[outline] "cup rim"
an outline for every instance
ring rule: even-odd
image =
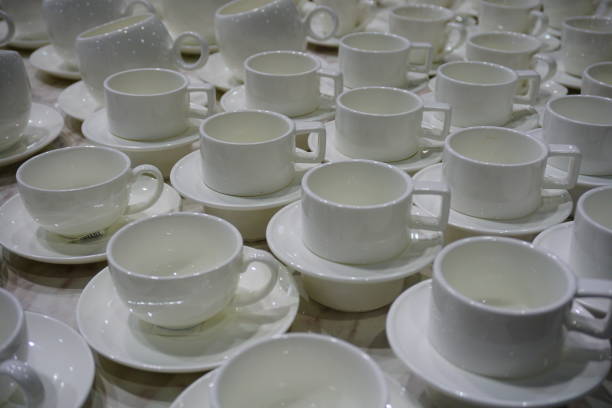
[[[576,212],[580,214],[591,226],[609,235],[612,235],[612,228],[606,227],[595,221],[585,209],[584,206],[585,201],[593,195],[595,195],[602,191],[607,191],[612,190],[612,186],[603,186],[589,190],[581,195],[576,204]]]
[[[436,75],[444,78],[445,80],[464,85],[476,87],[494,87],[502,85],[507,85],[517,80],[518,77],[515,71],[502,65],[489,62],[479,61],[452,61],[443,64],[438,67]],[[455,65],[483,65],[502,70],[509,73],[513,76],[513,79],[501,82],[493,83],[477,83],[456,79],[449,76],[443,72],[446,68]]]
[[[245,71],[249,71],[255,73],[260,76],[264,76],[274,78],[282,77],[283,78],[299,77],[316,72],[321,68],[321,63],[319,59],[314,56],[304,52],[292,50],[275,50],[273,51],[266,51],[251,55],[245,60],[244,65]],[[260,71],[250,66],[251,61],[257,58],[269,55],[275,55],[298,55],[309,59],[315,62],[315,67],[298,73],[286,74],[274,74],[267,72]]]
[[[362,159],[355,159],[324,163],[308,170],[303,177],[301,182],[302,192],[312,199],[324,205],[353,210],[369,210],[387,208],[398,204],[410,197],[413,191],[413,187],[414,183],[408,174],[389,164],[372,160]],[[400,196],[392,200],[383,203],[370,205],[361,205],[343,204],[323,198],[312,190],[308,183],[313,174],[326,168],[341,165],[344,163],[364,163],[368,165],[387,169],[392,171],[402,177],[406,183],[407,188],[402,192]]]
[[[376,378],[377,382],[377,386],[382,392],[382,401],[383,405],[388,402],[389,396],[389,392],[384,375],[381,369],[368,354],[346,341],[336,337],[314,333],[289,333],[278,335],[265,339],[260,339],[244,347],[231,359],[220,367],[214,381],[211,386],[211,394],[210,392],[212,406],[220,407],[220,403],[218,394],[219,388],[219,378],[223,378],[227,370],[231,369],[233,360],[239,356],[251,351],[266,343],[288,340],[293,338],[310,340],[323,342],[330,344],[338,345],[360,360],[365,361],[369,368]]]
[[[4,288],[0,288],[0,296],[4,296],[8,298],[13,305],[17,313],[17,323],[13,331],[12,331],[4,342],[0,343],[0,351],[6,350],[17,338],[21,332],[25,323],[24,311],[19,301],[16,296]]]
[[[295,130],[295,122],[290,118],[282,114],[275,112],[264,110],[251,109],[249,110],[244,110],[229,112],[220,112],[205,119],[199,127],[200,138],[205,139],[210,142],[228,146],[232,145],[237,146],[262,146],[266,144],[274,143],[292,134]],[[284,133],[276,138],[259,142],[249,143],[239,143],[222,140],[212,137],[205,131],[205,126],[214,119],[224,116],[234,116],[244,113],[261,113],[276,117],[283,120],[288,126],[288,130]]]
[[[595,35],[612,35],[612,31],[607,32],[603,32],[590,29],[586,28],[582,28],[576,27],[570,24],[579,21],[591,21],[595,20],[602,21],[608,21],[612,25],[612,18],[601,16],[592,15],[594,16],[579,16],[571,17],[566,19],[562,22],[562,26],[563,30],[571,30],[583,32]]]
[[[109,76],[105,79],[103,84],[106,91],[117,95],[133,97],[151,97],[169,95],[184,89],[188,86],[189,82],[185,75],[177,71],[164,68],[137,68],[118,72]],[[112,80],[119,76],[126,75],[136,72],[165,72],[176,77],[180,77],[182,81],[182,85],[172,90],[164,92],[145,94],[147,95],[126,92],[115,89],[109,85]]]
[[[79,34],[76,39],[77,42],[87,40],[95,39],[99,39],[112,34],[122,31],[132,29],[136,26],[156,18],[156,15],[151,13],[144,13],[140,14],[127,16],[98,25],[87,30]],[[116,29],[97,34],[89,34],[111,25],[117,24],[130,19],[136,20],[132,23],[122,27],[120,29]]]
[[[176,213],[164,214],[135,221],[124,226],[114,233],[107,244],[106,253],[109,266],[125,275],[136,278],[154,281],[176,281],[196,278],[214,271],[216,271],[226,266],[242,253],[244,246],[242,236],[235,226],[222,218],[208,214],[192,212],[174,212]],[[140,224],[154,222],[160,219],[175,218],[192,218],[196,217],[211,220],[227,226],[239,244],[233,252],[224,263],[216,267],[188,275],[172,276],[161,276],[147,275],[128,270],[116,260],[113,251],[114,244],[121,236],[131,229]]]
[[[337,106],[345,110],[359,115],[378,118],[383,117],[397,117],[413,113],[424,108],[424,102],[420,96],[410,91],[398,88],[391,87],[369,86],[356,88],[348,89],[342,92],[336,99]],[[360,111],[346,106],[342,100],[345,95],[355,92],[367,90],[372,90],[370,89],[381,90],[381,89],[405,94],[417,101],[418,105],[413,109],[397,113],[383,113],[377,114]]]
[[[593,69],[599,68],[601,66],[609,66],[611,69],[611,73],[612,71],[612,61],[602,61],[604,62],[595,63],[591,65],[588,66],[583,72],[583,78],[585,77],[599,85],[608,88],[612,88],[612,84],[604,82],[592,76],[591,71]]]
[[[578,94],[574,95],[563,95],[549,99],[545,106],[546,108],[544,112],[551,115],[558,119],[586,126],[594,127],[607,128],[612,127],[612,124],[594,123],[584,121],[568,117],[559,113],[552,108],[553,104],[558,100],[573,99],[591,99],[602,100],[608,103],[612,103],[612,98],[605,97],[596,95],[587,95]]]
[[[465,238],[454,242],[444,247],[436,257],[433,264],[433,272],[432,281],[436,281],[443,288],[446,293],[468,307],[477,309],[500,316],[510,317],[531,316],[542,315],[550,313],[571,301],[575,294],[577,285],[575,277],[567,265],[561,259],[551,252],[538,248],[531,243],[514,238],[494,236],[481,236]],[[547,305],[528,309],[527,311],[521,310],[504,309],[488,305],[474,300],[460,293],[445,279],[442,270],[442,263],[447,255],[456,248],[474,243],[475,242],[502,242],[511,245],[530,249],[541,254],[551,261],[557,264],[564,275],[568,284],[565,295],[559,299]]]
[[[467,40],[467,44],[472,47],[480,49],[480,50],[493,51],[500,54],[512,55],[536,53],[541,50],[543,43],[536,37],[527,34],[507,31],[487,31],[485,32],[480,32],[470,35]],[[530,47],[530,49],[526,51],[515,51],[495,49],[474,43],[473,40],[478,37],[486,37],[484,36],[503,37],[512,37],[533,40],[538,45],[535,47]]]
[[[72,146],[48,151],[34,156],[29,159],[20,165],[16,173],[16,178],[18,185],[22,186],[34,191],[48,193],[57,193],[83,191],[88,191],[113,182],[124,176],[131,168],[131,161],[128,155],[120,150],[104,146],[82,145],[84,146]],[[58,152],[72,151],[76,151],[79,150],[103,150],[119,156],[124,160],[124,168],[116,175],[104,181],[84,187],[60,189],[52,189],[37,187],[25,182],[22,175],[26,168],[32,165],[32,163],[47,157],[61,153]]]
[[[500,8],[517,10],[524,9],[529,9],[537,7],[540,3],[540,1],[538,0],[527,0],[531,2],[524,5],[504,4],[500,4],[492,2],[488,0],[480,0],[484,3],[486,3]]]
[[[403,37],[393,33],[387,32],[386,33],[380,32],[355,32],[343,36],[340,40],[340,47],[350,50],[353,52],[369,54],[392,54],[404,51],[412,45],[411,41]],[[361,36],[372,37],[377,37],[394,38],[399,40],[403,42],[403,46],[396,50],[366,50],[359,48],[346,44],[346,40],[355,37],[363,37]]]
[[[227,13],[223,12],[223,10],[233,5],[243,1],[249,1],[247,0],[233,0],[228,3],[218,8],[215,13],[215,18],[223,18],[232,17],[250,14],[256,11],[267,8],[273,3],[275,3],[282,0],[272,0],[262,5],[244,11],[232,13]]]
[[[389,14],[394,18],[406,21],[415,22],[413,21],[426,22],[431,22],[448,21],[452,20],[456,13],[444,7],[431,4],[405,4],[398,6],[392,7]],[[425,9],[436,10],[441,12],[446,15],[434,18],[419,18],[407,16],[403,16],[396,13],[401,9]]]

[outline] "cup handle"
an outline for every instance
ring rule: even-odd
[[[299,163],[321,163],[324,159],[326,151],[326,130],[323,124],[319,122],[298,122],[296,125],[296,130],[294,134],[293,143],[294,146],[293,157],[294,162]],[[295,136],[306,133],[316,133],[317,137],[316,149],[312,152],[306,152],[296,147],[295,142]]]
[[[450,132],[451,122],[451,117],[452,113],[450,105],[443,103],[436,102],[432,102],[427,104],[423,108],[423,113],[428,112],[442,112],[444,116],[443,123],[443,127],[438,136],[443,140],[439,141],[431,142],[434,147],[444,146],[444,141]]]
[[[431,68],[433,61],[433,46],[429,43],[415,42],[411,44],[409,51],[409,56],[408,61],[410,61],[410,55],[413,51],[418,50],[424,50],[426,54],[426,59],[425,63],[421,65],[408,63],[408,70],[412,72],[423,73],[428,74]]]
[[[44,387],[39,377],[31,367],[21,361],[13,360],[8,360],[0,364],[0,375],[5,375],[15,381],[21,389],[26,399],[26,407],[33,408],[39,405],[42,401],[44,397]]]
[[[451,45],[450,42],[446,45],[442,55],[447,55],[449,54],[461,46],[465,41],[467,37],[467,29],[465,25],[460,23],[452,22],[447,25],[445,29],[447,37],[450,39],[453,31],[458,33],[455,43]]]
[[[132,0],[128,1],[121,12],[121,16],[125,17],[126,16],[133,14],[135,7],[139,5],[143,6],[149,13],[153,14],[157,14],[156,10],[149,1],[145,0]]]
[[[5,35],[1,40],[0,38],[0,46],[3,46],[9,43],[13,37],[15,32],[15,26],[13,21],[8,14],[0,10],[0,17],[2,17],[5,21],[7,25],[7,31]]]
[[[570,330],[581,332],[599,338],[603,338],[607,339],[612,337],[612,310],[608,310],[604,318],[598,319],[588,317],[570,312],[568,314],[565,321],[566,327]],[[589,297],[607,298],[612,299],[612,284],[609,280],[597,279],[577,278],[577,287],[576,298]]]
[[[412,228],[437,231],[443,231],[446,229],[448,222],[450,207],[450,192],[445,182],[437,182],[415,181],[413,191],[413,197],[416,195],[437,195],[441,197],[442,201],[440,212],[437,217],[416,215],[410,212],[409,217],[409,222]]]
[[[533,28],[530,33],[530,35],[537,37],[543,34],[548,29],[549,23],[549,19],[547,15],[539,11],[534,10],[530,12],[530,19],[532,23]]]
[[[557,63],[555,59],[549,55],[543,54],[534,54],[534,60],[536,64],[541,62],[546,66],[546,70],[543,76],[542,74],[541,83],[545,83],[553,78],[557,71]]]
[[[526,80],[528,83],[528,87],[526,95],[515,94],[513,100],[515,103],[519,103],[531,105],[535,104],[539,93],[541,81],[540,75],[536,72],[532,70],[520,70],[515,72],[518,76],[517,87],[516,92],[520,90],[520,86],[518,86],[522,80]]]
[[[195,32],[183,32],[175,40],[172,49],[172,51],[176,65],[180,68],[186,70],[194,70],[200,68],[207,62],[209,55],[209,47],[208,42]],[[186,62],[181,53],[181,43],[187,38],[192,38],[196,40],[200,49],[200,55],[198,59],[195,63],[190,63]]]
[[[241,273],[245,273],[249,270],[248,266],[254,262],[260,262],[266,264],[270,271],[270,277],[266,286],[260,290],[251,292],[243,291],[239,291],[234,298],[233,303],[234,306],[239,307],[246,306],[257,302],[266,297],[275,287],[278,281],[278,263],[272,255],[262,250],[254,250],[253,253],[243,255],[243,260],[244,266]]]
[[[303,22],[307,29],[308,35],[313,38],[319,41],[323,41],[327,40],[331,38],[336,34],[339,24],[338,16],[336,14],[332,9],[326,6],[318,6],[311,10],[307,15]],[[332,24],[333,28],[328,35],[320,35],[314,31],[312,27],[312,23],[313,19],[317,14],[328,14],[332,20]]]
[[[216,106],[216,91],[215,87],[207,83],[203,85],[196,87],[188,87],[187,91],[190,93],[201,92],[206,93],[207,97],[206,105],[201,108],[206,108],[206,111],[193,109],[189,110],[189,117],[195,117],[200,119],[204,119],[214,114]]]
[[[164,185],[164,180],[163,176],[157,167],[150,165],[141,165],[132,169],[132,180],[142,175],[152,175],[156,182],[155,188],[150,198],[143,203],[129,205],[124,215],[127,215],[140,212],[152,206],[159,198],[162,192]]]
[[[571,189],[575,187],[578,177],[582,154],[577,147],[573,145],[563,145],[551,144],[549,147],[549,152],[548,159],[555,157],[565,157],[569,158],[569,167],[566,175],[562,178],[544,176],[543,188],[556,189]]]
[[[320,69],[316,74],[321,78],[329,78],[333,80],[334,86],[334,92],[333,99],[335,103],[338,96],[342,93],[344,89],[343,84],[343,77],[341,73],[336,71],[333,71],[325,69]]]

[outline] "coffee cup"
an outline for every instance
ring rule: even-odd
[[[612,144],[610,140],[612,133],[612,99],[597,96],[575,95],[568,95],[549,100],[546,105],[543,117],[543,128],[542,135],[545,142],[549,144],[569,144],[576,145],[582,153],[582,159],[580,167],[580,174],[605,176],[612,175]],[[551,165],[563,169],[568,168],[565,160],[556,159],[551,161]]]
[[[321,68],[321,63],[318,58],[307,53],[296,51],[269,51],[250,56],[244,63],[245,75],[245,96],[247,108],[274,111],[292,117],[305,115],[318,109],[321,99],[320,82],[322,78],[330,78],[334,84],[334,90],[333,101],[343,91],[343,81],[340,73]]]
[[[352,88],[367,86],[382,86],[401,87],[406,85],[408,72],[428,73],[431,69],[433,55],[431,43],[414,43],[398,35],[386,33],[361,32],[346,35],[340,40],[339,51],[339,64],[344,80],[345,86]],[[412,57],[420,52],[425,52],[424,63],[411,63]]]
[[[107,245],[107,255],[111,276],[119,297],[135,317],[154,325],[171,329],[178,329],[192,327],[212,317],[231,304],[237,307],[249,305],[266,297],[274,288],[278,280],[278,264],[270,254],[259,249],[245,254],[241,235],[235,227],[221,218],[201,213],[175,213],[145,219],[128,224],[114,234]],[[261,262],[268,267],[270,275],[265,287],[254,291],[240,290],[238,284],[241,274],[248,273],[253,262]]]
[[[0,89],[0,152],[8,149],[20,141],[28,124],[30,116],[31,104],[31,91],[29,79],[21,56],[16,51],[0,50]]]
[[[570,243],[569,260],[575,274],[580,277],[612,280],[612,253],[610,249],[612,245],[612,193],[611,187],[600,187],[584,193],[577,201]]]
[[[14,36],[15,32],[15,25],[11,17],[6,13],[0,10],[0,19],[5,21],[7,27],[6,32],[2,38],[0,38],[0,47],[4,46],[10,42]]]
[[[223,60],[237,78],[244,79],[244,61],[251,55],[266,51],[285,50],[303,51],[306,47],[306,39],[307,35],[322,41],[330,38],[335,34],[338,20],[336,14],[328,7],[315,7],[305,18],[301,17],[297,8],[292,0],[234,0],[215,11],[215,32]],[[312,30],[312,20],[315,16],[327,14],[333,21],[332,32],[326,35],[320,35]]]
[[[598,62],[608,61],[612,60],[612,18],[598,17],[574,17],[566,19],[563,23],[562,43],[560,52],[565,71],[570,74],[580,76],[586,67]]]
[[[189,125],[189,118],[193,117],[202,119],[212,114],[215,108],[215,88],[208,84],[196,87],[189,86],[189,81],[186,76],[176,71],[159,68],[145,68],[123,71],[110,76],[104,81],[105,97],[109,129],[114,134],[125,139],[146,141],[162,139],[180,135]],[[201,92],[206,93],[207,99],[206,107],[190,108],[190,93]]]
[[[608,338],[612,336],[612,320],[609,313],[604,321],[573,312],[571,306],[575,298],[590,296],[612,298],[612,282],[575,278],[568,265],[550,253],[539,250],[529,243],[515,239],[498,237],[475,237],[461,240],[448,245],[439,253],[434,262],[428,333],[429,341],[441,356],[462,369],[486,376],[500,378],[521,378],[539,373],[553,366],[561,359],[567,331],[578,331],[597,338]]]
[[[406,5],[392,8],[389,15],[389,31],[414,42],[429,43],[433,46],[433,55],[434,61],[440,61],[447,55],[462,45],[465,41],[467,32],[466,28],[463,24],[452,22],[455,17],[454,13],[448,9],[439,6],[422,4],[416,5]],[[412,56],[411,62],[421,62],[425,59],[422,52],[420,56]],[[454,42],[450,43],[454,32],[456,33]]]
[[[49,36],[56,53],[70,66],[78,66],[78,62],[75,47],[77,36],[83,32],[100,25],[132,14],[138,4],[150,13],[154,13],[154,7],[146,0],[114,0],[100,1],[64,0],[43,0],[42,12]]]
[[[42,0],[0,0],[0,7],[5,13],[9,15],[14,25],[14,36],[21,40],[41,40],[46,38],[45,24],[42,17],[41,8]]]
[[[157,168],[149,165],[141,165],[131,170],[128,155],[117,150],[105,147],[80,146],[58,149],[40,154],[24,162],[18,169],[16,175],[18,189],[26,210],[39,226],[50,232],[72,238],[78,238],[104,230],[114,224],[121,216],[142,211],[154,204],[160,196],[163,186],[163,177]],[[155,179],[155,185],[146,201],[139,203],[129,204],[129,198],[132,180],[142,175],[148,175]]]
[[[612,98],[612,62],[601,62],[588,66],[583,73],[582,78],[581,94],[585,95],[604,96],[602,97]]]
[[[568,18],[578,16],[585,16],[592,15],[596,13],[599,14],[606,10],[609,4],[609,0],[542,0],[544,13],[549,17],[549,22],[550,26],[556,29],[561,29],[563,21]]]
[[[187,70],[193,70],[199,68],[208,60],[208,45],[198,34],[191,32],[183,33],[173,41],[163,23],[154,14],[144,14],[119,19],[96,27],[82,33],[77,37],[76,44],[77,55],[83,80],[92,94],[98,101],[103,102],[104,98],[104,80],[110,75],[127,69],[142,68],[179,68]],[[198,41],[201,54],[195,63],[189,63],[184,60],[181,53],[181,45],[186,38],[192,38]]]
[[[197,33],[210,44],[216,44],[216,40],[214,30],[214,18],[216,10],[231,0],[208,0],[204,1],[198,0],[160,0],[160,10],[167,28],[173,37],[177,37],[183,32],[189,31]]]
[[[452,109],[452,125],[463,127],[484,125],[503,126],[511,119],[514,103],[534,105],[539,92],[541,79],[537,72],[530,70],[523,70],[515,71],[502,65],[485,62],[471,61],[457,61],[443,64],[438,68],[434,93],[436,101],[449,104]],[[522,87],[518,85],[524,80],[528,83],[526,93],[522,93]]]
[[[532,35],[537,37],[544,33],[548,27],[548,17],[538,9],[541,5],[541,0],[480,0],[479,7],[479,29],[484,32],[495,31],[506,31],[523,33]]]
[[[368,160],[351,160],[323,164],[308,171],[302,180],[302,199],[301,203],[302,231],[302,239],[306,247],[315,254],[330,261],[349,264],[369,264],[388,260],[398,255],[420,238],[410,235],[410,229],[425,229],[443,231],[446,227],[449,211],[450,194],[444,183],[431,183],[415,182],[404,172],[389,164]],[[436,217],[414,215],[411,211],[413,196],[420,194],[441,196],[442,202],[440,214]]]
[[[336,37],[341,37],[354,31],[359,24],[363,25],[365,23],[359,20],[369,20],[368,16],[364,16],[364,14],[372,14],[376,11],[373,10],[374,6],[373,2],[369,0],[315,0],[314,2],[316,5],[329,7],[331,9],[335,12],[338,18],[338,27],[335,34]]]
[[[254,196],[268,194],[279,190],[289,185],[295,176],[295,163],[319,163],[323,161],[325,154],[326,131],[323,125],[316,122],[296,123],[284,115],[269,111],[247,110],[248,111],[225,112],[217,114],[205,120],[200,127],[200,149],[204,182],[212,189],[223,194],[239,196]],[[313,152],[306,152],[296,148],[296,136],[302,133],[317,133],[317,149]]]
[[[443,156],[443,175],[451,191],[451,209],[475,217],[487,219],[515,219],[531,214],[541,205],[543,188],[556,189],[572,189],[576,183],[581,154],[574,145],[547,145],[543,142],[520,132],[506,128],[488,127],[483,126],[464,129],[454,132],[447,138]],[[570,163],[569,173],[562,179],[545,176],[546,163],[553,157],[562,157]]]
[[[258,341],[246,346],[220,368],[210,389],[210,404],[212,408],[223,408],[287,406],[285,401],[289,401],[293,406],[316,407],[383,408],[388,405],[389,396],[384,375],[375,362],[365,353],[356,347],[338,338],[310,333],[292,333]],[[261,376],[257,368],[266,367],[267,376]]]
[[[438,103],[424,104],[421,98],[412,92],[396,88],[374,87],[366,87],[345,91],[337,100],[334,142],[336,149],[351,158],[369,159],[386,162],[391,162],[405,159],[415,154],[422,147],[424,134],[422,123],[424,113],[429,111],[440,112],[444,115],[444,126],[439,136],[442,140],[447,136],[450,128],[451,112],[449,105]]]

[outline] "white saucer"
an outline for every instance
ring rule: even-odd
[[[39,70],[53,76],[65,79],[74,80],[79,80],[82,78],[78,67],[73,67],[65,63],[65,62],[56,52],[53,45],[47,45],[33,52],[30,57],[30,61],[33,66]]]
[[[319,108],[313,112],[299,116],[293,116],[292,119],[299,121],[326,121],[334,118],[336,107],[332,96],[321,94]],[[246,105],[245,87],[242,85],[225,92],[220,100],[220,106],[224,111],[229,112],[238,111],[248,109]]]
[[[427,280],[408,289],[394,302],[388,314],[386,326],[387,337],[394,353],[408,368],[414,374],[434,389],[446,395],[481,406],[492,407],[523,407],[528,408],[558,406],[583,396],[599,385],[606,376],[610,367],[610,345],[608,340],[595,338],[575,332],[568,332],[564,355],[560,363],[545,372],[521,379],[505,380],[482,376],[461,369],[442,358],[430,344],[427,338],[427,330],[429,318],[429,305],[431,294],[431,280]],[[574,313],[589,314],[578,306],[574,306]]]
[[[451,209],[449,216],[449,225],[459,229],[481,234],[489,234],[501,236],[520,236],[538,233],[552,226],[565,221],[572,211],[573,201],[567,190],[551,189],[543,189],[542,194],[542,202],[539,208],[533,213],[524,217],[510,220],[495,220],[478,218],[455,211]],[[439,181],[443,179],[442,164],[436,164],[422,170],[413,176],[414,181]],[[428,214],[437,214],[440,203],[434,196],[416,195],[413,202]]]
[[[181,330],[169,330],[143,322],[131,314],[119,298],[107,267],[93,278],[84,289],[77,305],[76,319],[80,332],[92,348],[100,354],[122,365],[146,371],[169,373],[183,373],[204,371],[215,368],[228,360],[242,347],[261,339],[284,333],[291,325],[297,313],[299,302],[299,294],[292,277],[284,266],[279,263],[279,282],[269,296],[254,304],[239,308],[228,307],[209,320],[193,328]],[[240,286],[257,288],[268,279],[268,269],[264,264],[254,263],[249,272],[240,279]],[[253,249],[245,247],[247,253]]]
[[[166,139],[151,141],[139,141],[124,139],[111,133],[108,128],[107,113],[106,109],[100,109],[88,117],[82,124],[82,132],[85,138],[91,142],[100,145],[116,148],[123,151],[136,151],[140,152],[166,150],[194,143],[199,139],[199,129],[200,119],[190,119],[191,125],[185,132],[178,136]]]
[[[260,210],[279,207],[283,206],[299,199],[301,194],[301,179],[305,171],[313,165],[296,165],[296,175],[291,183],[286,187],[276,192],[264,195],[248,197],[233,196],[220,193],[209,188],[203,181],[200,150],[187,155],[177,162],[171,171],[170,180],[174,188],[183,196],[210,207],[217,209],[244,211]]]
[[[46,232],[35,223],[28,213],[19,195],[15,195],[0,207],[0,244],[6,249],[23,257],[37,261],[58,264],[82,264],[102,261],[106,260],[106,245],[113,232],[126,224],[135,220],[180,210],[181,198],[173,188],[166,184],[158,201],[151,207],[142,212],[126,216],[109,228],[103,236],[97,239],[78,241],[73,241],[52,233]],[[133,183],[136,188],[136,193],[131,195],[130,202],[137,202],[142,201],[148,197],[153,186],[153,179],[146,177],[140,177]]]
[[[243,81],[235,77],[232,72],[227,66],[220,52],[209,56],[208,60],[203,67],[196,71],[196,74],[203,80],[213,85],[218,89],[222,91],[227,91],[232,88],[242,85]]]
[[[27,362],[40,376],[44,389],[44,401],[36,408],[80,408],[87,399],[94,380],[95,366],[92,354],[84,339],[73,329],[56,319],[41,314],[25,311],[25,321],[28,335]],[[14,393],[2,406],[8,408],[25,408],[25,402],[19,393]]]
[[[64,124],[64,120],[60,113],[48,106],[36,103],[32,103],[29,121],[24,134],[19,142],[6,150],[0,151],[0,167],[9,165],[20,161],[35,154],[54,141],[59,136]]]
[[[561,56],[561,52],[559,51],[549,54],[556,60],[557,64],[557,72],[552,80],[565,86],[569,88],[576,89],[580,89],[582,84],[582,78],[566,72]]]
[[[502,126],[507,128],[525,132],[533,129],[539,126],[539,114],[536,108],[532,106],[520,104],[514,104],[511,118],[509,122]],[[426,112],[423,116],[423,125],[424,127],[440,131],[443,125],[442,121],[437,118],[434,112]],[[435,102],[434,94],[433,92],[422,95],[422,98],[425,103]],[[463,128],[464,127],[452,126],[450,130],[452,132]]]
[[[359,283],[374,283],[387,282],[402,279],[418,272],[433,261],[443,245],[443,233],[421,230],[410,231],[411,237],[428,238],[409,246],[402,254],[388,261],[365,265],[351,265],[338,263],[327,260],[316,255],[306,248],[302,240],[301,202],[296,202],[285,207],[275,214],[268,225],[266,236],[267,242],[273,254],[285,264],[306,275],[336,282]]]
[[[209,401],[210,395],[209,389],[211,388],[217,372],[213,371],[208,373],[197,380],[182,392],[172,404],[169,408],[210,408],[211,406]],[[389,393],[389,402],[384,408],[425,408],[425,406],[404,387],[391,377],[387,375],[385,375],[386,383]]]
[[[9,42],[8,46],[19,49],[26,50],[34,50],[47,44],[49,44],[50,40],[46,34],[41,37],[42,38],[38,38],[30,39],[32,38],[15,37]],[[7,31],[7,26],[3,19],[3,21],[0,21],[0,38],[4,37]]]
[[[406,159],[389,163],[408,173],[413,173],[433,164],[440,162],[442,158],[442,151],[440,148],[427,152],[427,146],[425,146],[415,154]],[[345,155],[337,150],[334,141],[336,130],[335,125],[335,121],[330,121],[325,124],[326,130],[326,150],[325,159],[330,162],[350,160],[353,158]],[[316,145],[317,135],[311,134],[308,139],[308,145],[312,151]],[[422,138],[425,145],[431,145],[428,138]],[[431,139],[436,140],[435,137]]]

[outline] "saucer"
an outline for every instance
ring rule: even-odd
[[[418,152],[403,160],[388,163],[408,173],[413,173],[433,164],[440,162],[442,158],[442,151],[440,147],[436,149],[430,141],[435,140],[435,135],[432,139],[426,138],[422,139],[425,146],[421,148]],[[326,150],[325,159],[330,162],[350,160],[354,158],[345,155],[337,150],[334,141],[336,130],[335,125],[335,121],[330,121],[325,124],[327,137],[326,140]],[[308,137],[308,145],[312,150],[316,145],[317,136],[313,134]],[[434,150],[427,151],[431,146]]]
[[[57,54],[53,45],[48,45],[38,49],[31,54],[30,59],[31,64],[37,69],[47,74],[60,78],[72,80],[81,80],[81,75],[78,67],[72,67],[69,65]]]
[[[332,96],[321,94],[320,99],[320,104],[318,109],[310,113],[299,116],[292,116],[291,118],[297,121],[326,121],[334,118],[336,107]],[[246,105],[245,86],[241,85],[230,90],[223,94],[220,100],[220,106],[224,111],[229,112],[238,111],[248,109]]]
[[[172,404],[169,408],[210,408],[210,389],[218,372],[214,371],[208,373],[197,380],[182,392]],[[407,388],[401,385],[394,379],[388,375],[385,375],[385,380],[389,394],[389,403],[386,404],[385,408],[425,408],[425,406],[412,395]]]
[[[275,214],[268,225],[266,237],[269,247],[276,257],[283,263],[305,275],[335,282],[358,283],[373,283],[388,282],[405,278],[418,272],[431,263],[443,246],[443,233],[421,230],[414,230],[409,233],[414,238],[418,237],[428,239],[409,246],[403,253],[388,261],[364,265],[350,265],[330,261],[316,255],[306,248],[302,240],[302,233],[301,202],[296,202],[285,207]]]
[[[0,207],[0,243],[4,248],[25,258],[41,262],[60,264],[81,264],[98,262],[106,260],[106,246],[113,233],[125,224],[140,219],[173,212],[180,210],[181,202],[180,196],[173,188],[166,184],[158,201],[151,207],[142,212],[125,216],[107,230],[103,236],[97,239],[74,241],[52,233],[46,232],[35,223],[28,213],[18,193]],[[131,195],[132,201],[137,202],[145,200],[153,186],[153,179],[146,177],[138,177],[133,185],[137,186],[136,193]]]
[[[64,124],[64,120],[60,113],[51,107],[42,104],[32,103],[31,108],[29,121],[23,136],[19,142],[8,149],[0,151],[0,167],[9,165],[25,159],[35,154],[54,141],[59,136]]]
[[[209,56],[208,60],[203,67],[196,71],[196,74],[203,80],[213,85],[218,89],[222,91],[227,91],[232,88],[242,85],[243,81],[240,79],[235,77],[232,72],[227,66],[220,52],[218,52]]]
[[[606,377],[610,368],[610,345],[608,340],[595,338],[576,332],[568,332],[565,347],[565,352],[560,363],[541,373],[521,379],[499,379],[483,376],[463,370],[444,359],[430,344],[427,338],[431,292],[431,280],[427,280],[408,289],[394,302],[388,314],[386,325],[386,332],[391,347],[397,357],[407,366],[409,370],[435,390],[463,401],[486,407],[523,407],[528,408],[558,406],[583,396],[599,385]],[[574,313],[589,314],[579,306],[574,305]]]
[[[83,291],[77,305],[76,317],[79,330],[85,339],[96,352],[122,365],[146,371],[169,373],[185,373],[209,370],[217,367],[228,360],[242,348],[256,341],[284,333],[291,325],[297,313],[299,302],[299,294],[292,277],[284,266],[278,263],[279,282],[268,296],[256,303],[245,307],[235,308],[229,306],[211,319],[193,328],[178,330],[170,330],[146,323],[131,315],[129,310],[119,298],[111,278],[109,269],[105,268],[90,281]],[[257,288],[268,279],[268,268],[260,263],[255,263],[248,274],[240,278],[240,285]],[[252,249],[245,246],[245,250],[248,254]]]
[[[87,399],[94,380],[95,366],[92,354],[87,344],[77,332],[62,322],[41,314],[25,311],[25,318],[28,337],[27,362],[40,376],[44,389],[44,399],[36,408],[80,408]],[[25,402],[19,393],[14,393],[2,407],[24,408]]]
[[[542,42],[542,47],[539,52],[544,53],[550,53],[556,51],[560,48],[561,44],[559,37],[551,34],[548,31],[543,34],[537,38]]]
[[[540,207],[533,213],[523,217],[509,220],[498,220],[478,218],[455,211],[451,208],[449,216],[449,225],[459,229],[473,232],[479,234],[490,234],[500,236],[520,236],[538,233],[552,226],[564,222],[571,213],[573,206],[573,201],[567,190],[553,189],[542,189],[542,201]],[[413,176],[414,181],[442,181],[442,164],[436,164],[422,170]],[[416,195],[413,202],[426,212],[432,214],[437,214],[440,203],[434,196]]]
[[[534,129],[539,126],[539,115],[537,109],[529,105],[519,104],[514,104],[512,115],[510,121],[501,127],[512,129],[523,132]],[[425,112],[423,115],[423,126],[435,130],[441,130],[443,125],[442,121],[437,118],[434,112]],[[428,103],[435,102],[433,92],[422,95],[423,102]],[[451,126],[450,133],[465,127]]]
[[[557,64],[557,72],[552,80],[569,88],[574,89],[580,89],[582,84],[582,78],[566,72],[561,56],[561,52],[558,51],[550,54],[556,60]]]
[[[264,195],[245,197],[222,194],[208,187],[203,181],[200,150],[187,155],[177,162],[172,171],[170,177],[172,186],[183,196],[212,208],[228,210],[247,211],[259,210],[280,207],[300,199],[301,191],[301,179],[305,171],[313,165],[296,165],[296,175],[288,186],[276,192]]]
[[[8,44],[9,47],[25,50],[34,50],[45,45],[49,44],[50,40],[46,34],[39,38],[27,38],[19,37],[15,36]],[[6,34],[7,30],[7,26],[4,21],[0,21],[0,38],[3,38]]]

